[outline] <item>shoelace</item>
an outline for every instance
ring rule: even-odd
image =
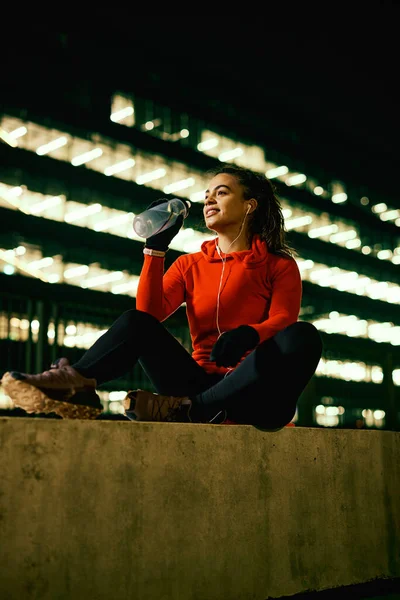
[[[175,404],[176,398],[172,396],[161,396],[159,399],[158,395],[154,395],[153,412],[151,417],[155,420],[162,420],[162,407],[165,407],[165,403],[167,403],[168,410],[165,419],[170,420],[177,411],[181,409],[181,401],[177,407]]]
[[[170,422],[174,422],[177,421],[176,417],[179,412],[183,410],[184,406],[182,404],[178,407],[174,407],[169,409],[166,417],[166,421]],[[187,415],[189,422],[193,422],[192,421],[190,417],[190,407],[189,405],[185,405],[188,409]]]

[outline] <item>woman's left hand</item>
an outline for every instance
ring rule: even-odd
[[[257,346],[260,341],[259,334],[253,327],[246,325],[242,325],[238,327],[223,333],[219,338],[214,345],[210,355],[210,360],[215,362],[217,366],[230,367],[235,367],[245,353]]]

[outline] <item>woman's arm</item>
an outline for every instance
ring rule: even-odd
[[[144,262],[140,276],[136,299],[136,308],[152,315],[161,322],[165,320],[179,308],[185,299],[185,287],[183,275],[179,267],[179,257],[164,274],[164,257],[144,255]]]

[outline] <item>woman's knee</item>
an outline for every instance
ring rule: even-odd
[[[281,350],[285,353],[290,353],[300,351],[307,349],[308,353],[310,350],[321,356],[322,350],[322,340],[319,332],[315,326],[312,323],[304,321],[297,321],[276,334],[275,338]]]
[[[129,328],[140,327],[151,327],[155,325],[160,323],[154,316],[146,312],[136,309],[131,309],[124,312],[119,318],[120,323],[125,327]]]

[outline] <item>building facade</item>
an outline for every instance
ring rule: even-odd
[[[289,131],[278,130],[268,121],[261,128],[255,116],[247,113],[237,120],[227,107],[209,107],[181,98],[172,102],[133,77],[129,84],[114,77],[104,84],[75,80],[76,93],[40,103],[32,91],[21,97],[5,93],[0,106],[0,375],[11,368],[40,373],[59,355],[75,360],[102,334],[123,311],[133,308],[143,259],[143,241],[132,230],[133,217],[159,197],[178,197],[192,201],[191,212],[166,255],[166,268],[182,253],[197,251],[203,241],[214,236],[204,227],[202,208],[209,170],[222,162],[238,164],[266,174],[273,181],[281,202],[290,244],[298,251],[297,262],[303,279],[303,298],[300,319],[314,323],[323,338],[324,352],[314,377],[300,398],[294,422],[297,426],[398,428],[400,392],[400,213],[393,199],[361,180],[360,164],[348,169],[339,179],[335,166],[292,152]],[[124,377],[100,387],[100,396],[107,412],[118,413],[127,389],[152,387],[138,366]],[[184,305],[164,324],[190,352],[191,348]],[[12,411],[12,403],[0,392],[1,409]]]

